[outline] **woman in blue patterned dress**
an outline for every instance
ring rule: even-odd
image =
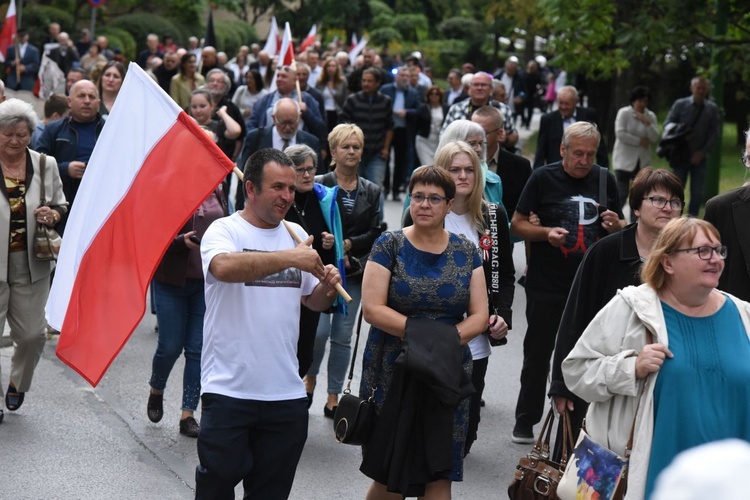
[[[409,185],[411,200],[410,211],[414,224],[402,230],[384,234],[375,243],[363,278],[362,301],[365,320],[372,325],[365,348],[360,393],[367,398],[375,387],[375,403],[382,420],[382,411],[396,380],[403,376],[395,360],[403,349],[407,318],[427,318],[455,326],[459,337],[463,372],[470,378],[472,362],[468,342],[486,330],[488,322],[487,296],[481,258],[475,245],[464,238],[444,231],[444,220],[452,208],[456,189],[454,181],[446,171],[433,166],[416,169]],[[367,467],[368,454],[382,452],[382,447],[375,438],[364,448],[365,459],[361,470],[374,480],[367,493],[367,499],[399,499],[406,495],[427,498],[450,498],[451,481],[461,481],[463,473],[463,450],[467,427],[469,398],[463,398],[456,407],[453,418],[452,431],[440,436],[430,432],[428,441],[449,442],[451,468],[423,476],[414,472],[429,467],[430,455],[424,463],[410,444],[400,457],[391,450],[387,459],[397,468],[410,471],[413,476],[409,482],[409,491],[385,486],[393,484],[393,470],[375,470]],[[415,421],[427,421],[431,416],[417,408]],[[403,476],[398,482],[404,485]]]

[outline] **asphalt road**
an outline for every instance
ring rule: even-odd
[[[0,499],[183,499],[193,497],[195,467],[197,463],[196,440],[180,436],[178,426],[183,361],[177,361],[165,395],[165,418],[155,425],[145,417],[151,361],[155,348],[154,315],[147,314],[98,387],[94,389],[55,357],[55,340],[48,341],[36,371],[33,385],[22,408],[16,412],[5,412],[5,420],[0,426],[0,461],[3,478],[0,482]],[[504,498],[518,460],[531,446],[511,444],[510,437],[522,358],[522,342],[525,329],[525,295],[518,285],[514,303],[514,326],[506,346],[493,349],[489,364],[479,437],[465,463],[465,480],[452,486],[455,499]],[[335,443],[330,421],[322,416],[325,387],[324,382],[318,387],[310,414],[309,436],[299,465],[291,499],[303,500],[362,499],[370,481],[359,472],[360,448]],[[385,207],[385,217],[391,228],[398,227],[400,204],[388,201]],[[4,369],[0,381],[7,388],[11,348],[0,346],[0,364]],[[523,271],[525,263],[521,245],[516,244],[514,256],[518,276]],[[359,386],[358,370],[355,370],[354,388]],[[325,362],[319,378],[325,380]]]

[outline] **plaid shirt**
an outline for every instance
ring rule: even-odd
[[[452,105],[450,107],[441,129],[441,135],[449,124],[456,120],[464,119],[469,120],[471,114],[477,107],[470,109],[471,99],[469,98]],[[517,130],[514,126],[512,118],[512,112],[509,106],[501,102],[495,100],[491,100],[487,104],[498,109],[503,113],[504,119],[504,128],[506,135],[517,134]]]

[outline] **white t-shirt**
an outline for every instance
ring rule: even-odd
[[[479,247],[479,235],[473,224],[469,214],[459,215],[451,212],[446,216],[444,225],[445,229],[451,233],[463,235],[476,246]],[[469,346],[474,360],[484,359],[491,355],[491,346],[487,335],[482,334],[469,341]]]
[[[206,308],[201,366],[201,392],[219,394],[246,400],[275,401],[305,398],[305,389],[298,372],[297,350],[301,297],[310,295],[319,282],[314,276],[293,267],[250,283],[230,283],[218,281],[208,269],[212,259],[221,254],[248,251],[271,252],[294,248],[296,244],[282,224],[273,229],[256,228],[236,213],[211,223],[201,242],[201,252],[205,283]],[[298,225],[293,224],[297,233],[305,240],[308,236]]]

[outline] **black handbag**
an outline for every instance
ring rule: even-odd
[[[564,473],[568,459],[568,448],[573,446],[571,426],[567,409],[562,415],[564,430],[562,456],[559,463],[553,461],[550,457],[550,437],[554,412],[554,408],[550,408],[537,441],[530,453],[519,460],[513,480],[508,489],[509,500],[557,500],[557,487]]]
[[[339,402],[333,420],[333,426],[336,440],[340,443],[360,446],[365,444],[369,439],[375,426],[377,417],[375,409],[374,394],[383,355],[385,332],[382,332],[380,347],[380,352],[376,369],[375,383],[368,398],[364,399],[351,394],[351,387],[363,317],[362,309],[360,309],[357,325],[357,333],[350,366],[347,385]]]

